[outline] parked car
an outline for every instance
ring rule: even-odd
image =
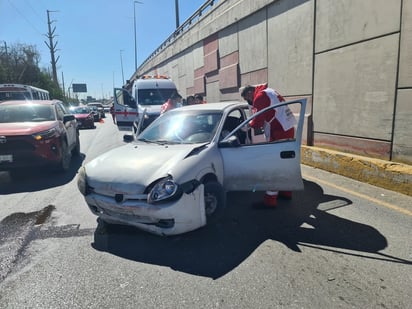
[[[107,104],[103,105],[104,107],[104,111],[105,113],[109,113],[110,111],[110,107],[111,109],[112,104]]]
[[[0,171],[9,171],[11,175],[19,173],[23,169],[27,167],[42,166],[51,166],[60,171],[65,171],[69,169],[72,155],[80,155],[80,148],[79,131],[77,127],[77,123],[74,115],[68,112],[62,102],[54,100],[48,101],[37,100],[35,101],[8,101],[0,103]]]
[[[99,122],[102,119],[101,114],[98,110],[99,109],[95,106],[87,106],[91,109],[93,116],[93,118],[95,122]]]
[[[105,223],[131,225],[159,235],[174,235],[194,230],[217,220],[225,208],[227,191],[303,190],[300,165],[300,149],[306,99],[283,103],[269,107],[249,117],[249,107],[247,103],[234,102],[214,103],[187,106],[171,110],[159,117],[139,134],[134,137],[132,142],[114,149],[97,157],[79,170],[78,179],[78,187],[91,211]],[[253,144],[247,143],[248,123],[256,116],[270,109],[288,104],[298,119],[294,138],[273,142],[261,141]]]
[[[94,110],[97,110],[99,112],[100,116],[100,118],[105,118],[105,113],[103,104],[98,102],[91,102],[93,103],[88,103],[87,106],[95,108]]]
[[[86,106],[76,106],[78,107],[74,107],[70,108],[71,113],[75,116],[79,128],[95,128],[94,119],[94,114],[90,107]]]

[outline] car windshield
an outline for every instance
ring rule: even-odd
[[[15,100],[28,100],[32,97],[31,96],[29,92],[18,91],[14,92],[10,91],[11,92],[0,92],[0,101]]]
[[[78,107],[74,108],[70,111],[74,114],[89,114],[91,112],[90,108],[86,107]]]
[[[55,117],[51,105],[30,104],[20,105],[14,105],[0,104],[0,123],[26,122],[35,122],[55,120]]]
[[[176,90],[174,89],[139,89],[138,94],[138,104],[143,105],[161,105],[165,103]]]
[[[137,137],[138,141],[161,143],[182,144],[206,143],[211,141],[216,132],[219,123],[222,117],[222,113],[218,112],[200,112],[180,111],[176,112],[172,111],[164,114],[158,118]]]

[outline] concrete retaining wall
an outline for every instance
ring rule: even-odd
[[[136,76],[156,72],[170,75],[183,96],[199,93],[209,102],[240,99],[239,86],[267,82],[288,98],[308,97],[309,101],[303,140],[306,144],[369,157],[412,164],[412,0],[254,0],[219,0],[214,6],[186,31],[178,34],[172,43],[167,45],[156,55],[139,67]]]

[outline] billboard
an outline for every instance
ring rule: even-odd
[[[87,92],[87,85],[85,84],[72,84],[72,89],[74,93],[77,93],[81,92],[83,93]]]

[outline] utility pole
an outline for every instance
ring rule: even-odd
[[[122,52],[125,50],[120,50],[120,60],[121,64],[122,80],[123,84],[121,85],[123,86],[125,85],[124,74],[123,69],[123,65]]]
[[[67,96],[65,94],[65,90],[64,77],[63,70],[62,73],[62,82],[63,96],[63,97]]]
[[[137,70],[137,47],[136,30],[136,4],[143,4],[143,2],[138,1],[134,1],[134,40],[135,58],[135,73]]]
[[[59,12],[57,11],[51,11],[47,10],[48,26],[48,32],[47,36],[49,40],[49,43],[45,41],[44,41],[47,47],[49,48],[51,56],[52,73],[52,77],[53,81],[57,86],[58,84],[57,71],[56,66],[57,62],[59,59],[59,57],[55,58],[55,52],[57,51],[56,47],[58,42],[54,43],[53,40],[54,36],[55,37],[54,33],[56,28],[54,27],[52,30],[51,24],[55,21],[50,21],[50,12]]]

